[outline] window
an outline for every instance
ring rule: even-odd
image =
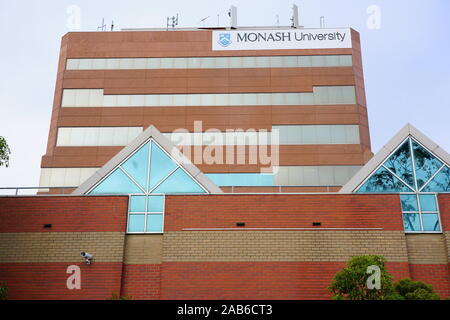
[[[164,221],[164,204],[165,194],[202,194],[207,193],[206,189],[202,186],[182,167],[154,140],[150,139],[134,152],[131,156],[126,159],[115,168],[101,181],[87,193],[92,195],[107,194],[123,194],[130,195],[128,224],[127,231],[130,233],[162,233]]]
[[[162,233],[163,231],[164,210],[165,196],[161,195],[144,196],[142,195],[130,195],[129,205],[128,228],[128,233]]]
[[[306,67],[348,67],[352,66],[352,55],[316,55],[312,56],[257,56],[235,57],[197,57],[187,58],[183,57],[179,58],[133,58],[83,59],[67,59],[66,70],[103,70],[152,69],[194,69],[205,68],[212,69],[235,68],[268,68],[283,67],[287,68]]]
[[[436,194],[426,194],[423,193],[419,194],[401,194],[401,202],[405,232],[440,232],[441,230],[437,203]]]
[[[323,105],[356,104],[355,86],[324,86],[322,87],[313,87],[313,92],[279,93],[232,93],[228,94],[224,93],[212,94],[160,94],[138,95],[104,95],[103,90],[93,89],[63,89],[62,107],[159,107],[182,106],[225,106],[268,105]]]
[[[361,193],[401,193],[401,204],[403,215],[404,228],[406,232],[441,232],[439,213],[436,193],[443,192],[450,192],[450,168],[442,161],[418,142],[411,137],[408,137],[385,161],[381,166],[358,187],[356,192]]]

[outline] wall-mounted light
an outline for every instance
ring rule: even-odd
[[[236,223],[236,226],[239,227],[245,227],[246,225],[246,223],[244,222],[240,222]]]
[[[321,222],[313,222],[312,225],[316,227],[321,226]]]
[[[43,227],[47,229],[48,229],[52,228],[52,224],[44,224]]]

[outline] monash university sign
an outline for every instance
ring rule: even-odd
[[[348,48],[352,48],[351,33],[350,29],[297,29],[279,30],[244,30],[240,31],[236,30],[231,31],[225,30],[217,31],[213,31],[212,46],[212,51],[227,50],[268,50],[291,49],[323,49]]]

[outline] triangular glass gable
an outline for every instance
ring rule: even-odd
[[[148,190],[150,191],[152,189],[156,186],[168,175],[178,166],[165,152],[161,150],[159,146],[156,145],[156,143],[152,142],[151,155],[150,178],[149,180],[150,182]]]
[[[124,163],[121,166],[133,179],[139,183],[142,188],[146,189],[148,181],[148,172],[149,144],[151,143],[147,143],[142,147],[131,157]]]
[[[151,140],[146,143],[128,159],[121,164],[109,175],[94,188],[89,194],[167,194],[180,193],[208,193],[200,185],[197,181],[190,176],[167,154],[161,148],[155,141]]]
[[[414,154],[414,160],[416,175],[417,185],[419,189],[441,168],[442,162],[429,152],[419,145],[416,141],[412,140],[412,146]]]
[[[359,193],[385,193],[404,192],[408,192],[412,190],[392,174],[384,167],[380,167],[357,191]]]
[[[414,174],[413,170],[412,159],[410,149],[409,139],[404,142],[402,146],[393,154],[390,157],[383,165],[389,169],[404,181],[409,184],[409,186],[413,188],[415,187],[414,180]]]
[[[448,167],[444,167],[423,189],[422,191],[425,192],[450,192],[450,168]]]
[[[152,192],[155,193],[168,194],[171,193],[204,193],[205,191],[187,174],[180,167],[168,178]]]
[[[90,194],[129,194],[140,193],[144,192],[119,168],[118,168],[98,185],[95,189],[90,192]]]

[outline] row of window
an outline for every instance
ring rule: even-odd
[[[313,88],[313,92],[265,93],[195,94],[160,94],[138,95],[103,95],[103,89],[63,89],[62,107],[159,107],[182,106],[235,106],[258,105],[323,105],[346,104],[356,104],[355,86],[321,86]]]
[[[348,67],[352,66],[352,55],[316,55],[314,56],[258,56],[236,57],[217,57],[163,58],[118,58],[96,59],[67,59],[66,70],[109,70],[150,69],[217,69],[240,68],[287,68],[310,67]]]
[[[126,146],[144,131],[142,127],[78,127],[70,128],[68,127],[58,128],[57,146]]]
[[[274,167],[274,174],[246,173],[224,173],[206,174],[216,185],[221,186],[337,186],[344,185],[360,168],[360,166],[282,166],[278,167]],[[98,168],[42,168],[41,172],[40,187],[75,187],[80,185],[98,170]],[[108,182],[96,189],[93,193],[114,193],[115,188],[118,188],[119,192],[124,184],[123,180],[127,174],[132,175],[131,171],[135,170],[133,166],[129,167],[124,167],[122,171],[118,171],[112,175]],[[138,186],[131,185],[130,193],[135,193],[140,190]],[[183,171],[173,173],[175,177],[183,176]],[[175,164],[166,170],[168,174],[172,170],[176,169]],[[157,193],[164,193],[165,188],[160,188]],[[178,189],[172,186],[172,188],[183,192],[181,184]],[[148,183],[146,178],[142,178],[142,184]],[[154,169],[157,171],[163,172],[162,169]],[[145,185],[142,185],[141,189],[145,190]],[[158,154],[154,151],[154,158]],[[152,176],[157,176],[155,172]],[[135,178],[139,183],[139,178]],[[151,182],[151,186],[156,185]]]
[[[275,176],[275,185],[288,186],[341,186],[347,183],[361,168],[361,166],[280,166]]]
[[[323,144],[360,144],[359,125],[287,125],[285,126],[273,126],[273,130],[279,130],[279,141],[280,145]]]
[[[183,132],[165,133],[164,135],[176,145],[182,145],[186,146],[193,145],[270,145],[271,143],[283,145],[333,144],[359,144],[360,140],[359,135],[359,127],[356,125],[282,125],[273,127],[271,132],[259,132],[255,131],[239,132],[211,132],[193,133]],[[123,146],[127,145],[143,132],[143,127],[62,127],[58,129],[57,146],[64,147],[69,146],[73,147],[78,146]]]

